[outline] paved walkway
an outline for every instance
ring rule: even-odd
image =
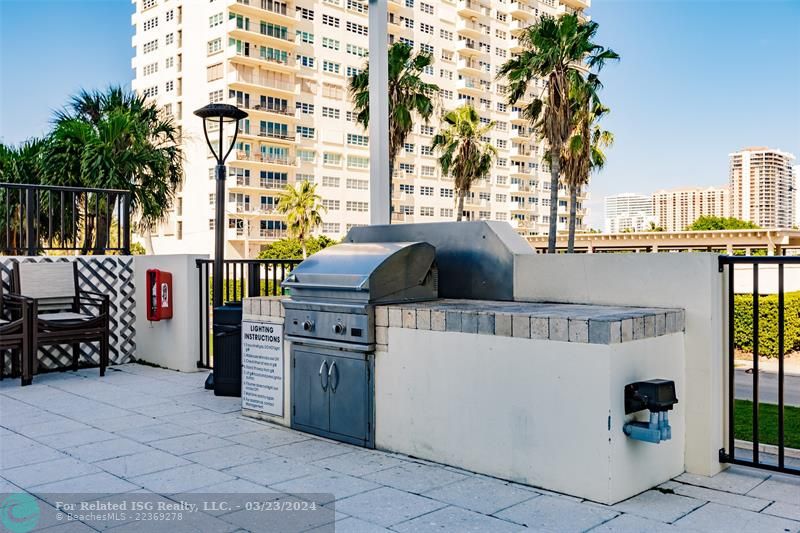
[[[643,531],[800,532],[800,478],[735,467],[712,478],[686,475],[611,507],[393,454],[366,450],[312,437],[306,434],[240,417],[238,399],[220,398],[201,388],[206,374],[183,374],[137,365],[125,365],[111,368],[101,380],[94,369],[38,376],[31,387],[20,388],[17,379],[0,383],[0,493],[27,491],[39,495],[51,505],[53,493],[85,493],[122,494],[114,498],[141,498],[150,493],[279,493],[286,494],[331,493],[335,498],[316,497],[329,513],[315,515],[299,528],[279,523],[275,516],[220,509],[198,512],[182,522],[140,523],[109,523],[91,516],[83,522],[62,523],[43,512],[39,529],[52,532],[101,530],[113,526],[112,531],[289,531],[299,529],[333,531],[333,516],[337,532],[420,531],[454,532],[559,531]],[[149,495],[173,503],[167,496]]]

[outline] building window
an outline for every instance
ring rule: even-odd
[[[158,17],[154,17],[152,18],[144,21],[142,27],[143,25],[143,31],[148,31],[157,27],[158,25]]]
[[[445,198],[452,198],[454,197],[454,193],[453,189],[449,188],[441,188],[440,191],[440,197]]]
[[[173,44],[174,40],[174,33],[167,33],[165,37],[165,45],[169,45]]]
[[[174,57],[172,56],[168,57],[167,57],[165,61],[165,68],[172,68],[174,65]]]
[[[146,54],[154,51],[158,49],[158,39],[144,43],[142,47],[144,55],[145,54]]]
[[[368,190],[369,185],[369,181],[364,179],[347,178],[346,182],[346,186],[348,189],[363,190]]]
[[[211,55],[222,51],[222,38],[217,38],[207,42],[207,55]]]
[[[223,78],[223,63],[218,63],[220,64],[211,65],[207,67],[207,81],[213,81]]]
[[[143,67],[142,71],[144,76],[147,76],[156,73],[158,70],[158,63],[153,63]]]
[[[356,0],[347,0],[347,9],[361,14],[367,13],[368,9],[368,5],[367,2],[360,1]]]
[[[340,119],[340,110],[337,108],[332,108],[323,106],[322,111],[322,116],[325,118]]]
[[[315,108],[314,104],[311,104],[303,102],[296,102],[296,108],[300,113],[305,114],[314,114]]]
[[[368,54],[368,49],[364,47],[351,44],[347,44],[346,49],[347,53],[361,57],[366,57]]]
[[[336,17],[330,16],[332,15],[323,14],[322,17],[322,22],[324,25],[328,25],[333,27],[335,28],[339,28],[340,26],[340,19]]]
[[[146,98],[154,97],[158,95],[158,87],[156,86],[152,86],[142,91],[143,96]]]
[[[451,208],[440,208],[440,217],[449,218],[453,218],[454,214],[454,210]]]
[[[327,166],[334,166],[341,167],[341,162],[342,156],[338,153],[324,152],[323,155],[323,164]]]
[[[172,92],[174,89],[174,80],[170,80],[166,82],[165,89],[166,92]]]
[[[322,181],[322,186],[327,187],[333,187],[338,188],[340,185],[340,178],[332,176],[323,176]]]
[[[157,4],[157,0],[143,0],[142,5],[142,10],[146,10],[151,8],[155,6]]]
[[[219,90],[213,91],[209,93],[209,102],[212,103],[217,103],[222,102],[223,98],[223,90]]]
[[[347,166],[350,168],[365,169],[369,169],[369,158],[360,156],[348,155],[347,160]]]
[[[298,55],[297,60],[300,65],[304,67],[310,68],[314,68],[315,64],[315,58],[310,56]]]
[[[224,17],[223,13],[218,13],[209,17],[209,27],[213,28],[224,23]]]
[[[346,201],[346,210],[354,212],[368,212],[368,202],[364,201]]]
[[[313,33],[297,30],[297,36],[299,41],[306,44],[314,44],[315,37]]]
[[[324,207],[329,211],[336,211],[340,210],[340,200],[323,199],[322,202],[323,207]]]
[[[309,9],[301,7],[297,7],[296,9],[300,14],[302,19],[304,20],[308,20],[313,21],[315,17],[315,15],[314,10]]]
[[[322,42],[323,49],[325,48],[338,51],[340,48],[340,42],[341,41],[326,37],[323,37]]]
[[[420,189],[420,195],[425,196],[433,196],[434,194],[434,187],[430,186],[421,186]]]
[[[296,129],[297,135],[302,138],[311,139],[315,139],[315,127],[301,126],[298,125]]]
[[[426,216],[430,217],[434,216],[434,209],[433,207],[421,206],[420,209],[420,216]]]
[[[433,177],[435,173],[435,168],[434,166],[422,165],[420,174],[424,177]]]
[[[364,36],[368,35],[368,27],[360,24],[355,23],[348,21],[346,24],[347,31],[360,35]]]
[[[368,136],[364,135],[354,134],[347,133],[347,144],[357,146],[368,146],[369,140]]]
[[[400,184],[399,187],[399,191],[402,193],[413,194],[414,192],[414,185],[410,184]]]
[[[337,63],[325,60],[323,62],[323,71],[329,73],[335,74],[339,74],[341,65]]]
[[[340,223],[323,223],[322,228],[323,233],[336,234],[340,233]]]

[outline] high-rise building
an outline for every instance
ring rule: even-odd
[[[228,102],[245,109],[250,115],[241,125],[236,147],[228,161],[226,233],[228,257],[252,257],[267,243],[286,234],[285,220],[275,210],[277,195],[284,186],[304,179],[315,182],[327,210],[320,232],[338,239],[352,226],[369,222],[369,134],[355,120],[348,92],[348,79],[365,66],[368,49],[368,2],[361,0],[210,0],[135,0],[133,47],[134,89],[156,100],[180,124],[185,140],[185,180],[172,214],[153,237],[158,252],[207,252],[213,249],[214,199],[213,163],[204,141],[202,123],[192,112],[210,102]],[[584,10],[590,0],[388,0],[390,42],[402,41],[433,55],[435,63],[424,72],[425,80],[439,85],[440,111],[470,103],[478,110],[482,122],[496,124],[488,138],[499,152],[489,178],[474,184],[464,207],[468,219],[506,220],[525,234],[542,234],[548,231],[550,177],[543,159],[543,144],[535,138],[519,107],[507,105],[505,82],[495,79],[500,65],[521,49],[516,35],[541,15]],[[392,194],[393,222],[424,222],[455,219],[453,179],[442,175],[430,143],[438,127],[438,117],[429,124],[417,123],[397,159]],[[567,228],[568,193],[559,194],[558,229]],[[580,228],[587,210],[579,203],[578,222]],[[539,79],[531,91],[541,91],[544,85]]]
[[[653,210],[653,200],[651,196],[628,193],[624,193],[605,197],[604,201],[605,207],[604,233],[619,233],[629,231],[643,231],[649,228],[650,224],[656,222]]]
[[[731,216],[754,223],[762,228],[791,228],[795,221],[795,213],[796,209],[792,163],[795,159],[794,155],[780,150],[763,147],[750,147],[730,154],[730,204]]]
[[[658,225],[666,231],[682,231],[702,216],[729,217],[729,210],[728,189],[720,187],[694,187],[669,190],[661,190],[654,193],[653,198],[654,214]]]

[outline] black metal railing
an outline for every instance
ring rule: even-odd
[[[252,260],[225,260],[223,275],[223,302],[239,301],[247,297],[284,295],[284,290],[279,285],[301,260],[291,259],[254,259]],[[200,347],[197,368],[211,368],[212,362],[211,356],[212,348],[209,341],[213,320],[212,292],[214,271],[213,259],[197,259],[196,263],[199,273],[199,301]]]
[[[131,216],[131,193],[125,190],[84,188],[6,183],[0,183],[0,253],[7,255],[37,255],[50,251],[77,251],[84,254],[102,255],[111,252],[130,254]]]
[[[786,289],[787,267],[791,267],[794,272],[791,278],[796,285],[796,272],[800,272],[800,257],[778,256],[720,256],[719,271],[723,272],[728,269],[727,290],[728,334],[728,431],[726,447],[720,450],[720,461],[800,475],[800,468],[797,462],[787,464],[786,448],[800,448],[795,444],[787,447],[787,439],[793,443],[800,441],[800,434],[793,434],[786,438],[786,383],[785,368],[786,354],[796,348],[797,338],[790,338],[787,345],[787,330],[797,336],[796,328],[787,328],[787,309],[796,315],[798,311],[795,307],[787,308]],[[762,352],[777,356],[777,376],[761,379],[759,365]],[[737,301],[736,265],[748,265],[752,270],[752,280],[744,279],[747,291],[741,290]],[[752,368],[744,371],[735,369],[737,349],[746,348],[752,351]],[[767,266],[776,267],[768,269],[777,276],[776,280],[760,279]],[[752,404],[752,411],[737,395],[737,386]],[[795,407],[788,407],[792,410],[793,416],[800,417],[800,411],[795,411]],[[776,320],[775,329],[768,321]],[[800,423],[793,420],[789,427]],[[761,384],[769,387],[762,391]],[[769,414],[764,410],[769,407]]]

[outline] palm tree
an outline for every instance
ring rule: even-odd
[[[72,98],[66,109],[56,114],[46,162],[46,172],[51,183],[127,190],[131,192],[132,210],[138,217],[138,230],[145,233],[148,252],[152,254],[151,230],[160,221],[167,217],[183,177],[183,157],[179,130],[172,118],[151,101],[141,96],[113,86],[106,92],[82,92]],[[92,239],[93,225],[97,225],[98,233],[94,239],[96,250],[106,241],[108,225],[104,220],[95,221],[87,212],[84,219],[85,234],[84,249]],[[107,198],[86,198],[85,206],[98,202],[113,206],[117,200],[112,194]],[[97,212],[105,214],[104,204]]]
[[[493,160],[497,153],[495,147],[482,140],[493,127],[495,123],[481,124],[479,115],[471,105],[464,105],[445,114],[442,120],[446,127],[433,137],[432,147],[441,152],[439,163],[445,175],[449,174],[453,177],[457,196],[456,221],[462,221],[464,200],[474,181],[484,177],[490,172]]]
[[[509,84],[508,100],[511,105],[515,104],[525,96],[530,82],[540,78],[546,81],[546,94],[535,95],[524,108],[525,115],[530,119],[534,130],[549,144],[551,187],[548,253],[555,253],[558,210],[558,195],[560,171],[560,157],[570,136],[572,123],[572,112],[569,99],[569,87],[568,72],[588,69],[601,69],[605,61],[619,57],[616,53],[592,42],[599,26],[596,22],[580,20],[576,14],[566,14],[556,18],[544,16],[534,24],[525,29],[519,38],[524,50],[501,66],[498,76],[506,78]]]
[[[389,47],[388,56],[389,126],[389,192],[391,196],[392,188],[391,182],[396,157],[413,127],[415,113],[427,123],[434,111],[433,95],[438,93],[439,89],[437,85],[423,81],[421,77],[423,71],[433,63],[432,54],[420,52],[414,56],[412,46],[401,42],[397,42]],[[367,129],[369,122],[369,67],[367,61],[363,70],[350,79],[349,87],[357,122]]]
[[[11,146],[0,143],[0,182],[23,184],[39,184],[43,183],[42,170],[42,159],[46,141],[41,139],[34,138],[26,141],[17,146]],[[0,248],[7,248],[13,250],[21,249],[25,243],[20,241],[22,220],[24,215],[22,203],[24,199],[16,189],[5,189],[0,192]],[[37,238],[49,238],[48,230],[49,226],[46,224],[47,208],[39,210],[40,222],[37,226]],[[44,201],[40,196],[39,201]]]
[[[598,171],[604,166],[606,158],[603,150],[613,144],[613,134],[600,128],[599,120],[610,111],[599,100],[597,92],[601,86],[595,75],[590,73],[585,79],[580,73],[572,72],[570,76],[570,94],[573,122],[572,134],[561,157],[561,167],[564,173],[564,181],[569,191],[570,197],[569,227],[567,253],[573,253],[576,225],[577,198],[583,186],[588,184],[591,171]]]
[[[325,209],[321,202],[321,196],[316,193],[316,185],[304,180],[294,186],[287,184],[284,191],[280,193],[277,208],[279,213],[286,215],[289,235],[299,240],[302,248],[302,257],[306,260],[307,254],[306,240],[317,226],[322,224],[322,213]]]

